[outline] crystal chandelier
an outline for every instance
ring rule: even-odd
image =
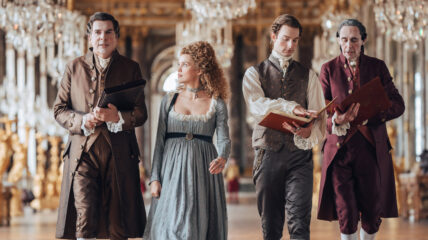
[[[81,45],[84,40],[86,17],[76,12],[70,11],[64,7],[66,1],[60,0],[55,3],[50,0],[18,0],[12,1],[2,0],[0,6],[0,28],[6,32],[6,41],[12,44],[15,49],[19,51],[23,51],[35,57],[39,55],[41,50],[46,47],[54,48],[56,43],[58,48],[56,56],[49,56],[48,73],[57,81],[62,75],[66,63],[73,58],[83,54]]]
[[[192,10],[193,14],[200,22],[209,21],[217,26],[222,27],[226,25],[228,20],[231,20],[245,15],[248,13],[248,9],[254,9],[256,6],[255,0],[186,0],[185,3],[186,8]]]
[[[48,122],[52,120],[52,111],[47,105],[46,96],[37,95],[35,84],[35,57],[39,56],[39,67],[45,66],[44,79],[50,74],[54,85],[59,84],[67,62],[74,58],[83,54],[85,41],[86,17],[76,12],[68,10],[65,6],[66,0],[0,0],[0,29],[6,33],[6,41],[12,52],[18,51],[18,59],[13,53],[11,58],[6,54],[7,61],[14,63],[6,68],[13,74],[6,76],[0,88],[0,111],[12,118],[18,115],[18,125],[27,124],[38,129]],[[61,133],[61,129],[55,124],[51,126],[49,132]],[[15,73],[15,63],[17,67]]]
[[[227,21],[225,26],[220,28],[206,22],[202,23],[194,19],[190,20],[192,21],[181,22],[176,25],[176,57],[178,57],[179,53],[184,46],[190,43],[197,41],[206,41],[210,43],[213,47],[215,51],[217,59],[219,63],[222,67],[226,68],[231,65],[231,59],[233,55],[234,46],[232,39],[232,23],[229,21]]]
[[[417,43],[427,36],[428,26],[428,0],[375,0],[375,6],[373,8],[378,29],[383,33],[390,33],[393,39],[399,42],[404,42],[406,48],[415,50],[417,47]]]
[[[0,8],[0,26],[6,33],[6,38],[7,42],[12,43],[15,49],[20,50],[24,50],[34,56],[38,56],[42,46],[50,46],[61,41],[68,43],[73,43],[77,39],[81,38],[84,33],[81,28],[85,23],[85,18],[81,15],[75,12],[70,11],[63,6],[66,2],[60,1],[56,4],[49,0],[16,0],[14,1],[2,1]],[[66,55],[72,55],[81,54],[78,46],[72,44],[67,46]]]

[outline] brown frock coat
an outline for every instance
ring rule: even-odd
[[[142,80],[139,64],[114,51],[107,70],[105,76],[96,70],[93,51],[89,51],[86,55],[75,59],[67,64],[63,78],[60,85],[57,97],[54,103],[54,113],[56,121],[69,131],[69,137],[63,155],[64,167],[60,198],[60,202],[56,232],[56,238],[75,238],[76,226],[76,210],[74,206],[74,199],[72,190],[73,178],[83,151],[90,148],[94,141],[94,135],[99,134],[98,127],[95,133],[88,137],[84,136],[81,126],[84,114],[92,111],[98,100],[96,92],[98,79],[104,79],[105,88],[116,86],[133,81]],[[112,152],[115,166],[113,170],[117,177],[117,185],[120,192],[119,197],[121,217],[117,219],[124,228],[128,237],[139,237],[143,235],[146,219],[144,204],[140,190],[138,165],[139,159],[139,151],[134,128],[142,125],[147,120],[147,112],[144,100],[144,93],[141,93],[139,100],[132,111],[120,111],[124,122],[122,126],[122,131],[116,133],[108,132],[106,139],[112,148]]]
[[[402,98],[392,81],[392,78],[384,62],[381,60],[361,54],[359,66],[361,86],[375,77],[379,76],[392,105],[387,111],[380,113],[368,121],[367,126],[373,136],[375,144],[377,163],[377,167],[380,173],[381,188],[380,197],[381,217],[395,217],[398,215],[397,210],[395,184],[392,160],[390,150],[392,148],[387,134],[385,122],[398,117],[404,112],[405,106]],[[329,168],[338,151],[343,145],[345,138],[344,136],[339,137],[332,133],[332,114],[327,118],[327,137],[323,147],[323,152],[322,175],[320,185],[320,192],[318,206],[318,219],[327,220],[337,220],[334,197]],[[349,81],[352,77],[350,70],[346,63],[345,56],[341,55],[324,64],[321,69],[320,79],[326,101],[337,97],[336,103],[340,103],[350,94],[349,90],[353,88],[352,81]]]

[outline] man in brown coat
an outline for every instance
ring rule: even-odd
[[[367,35],[365,27],[356,19],[347,19],[340,24],[337,34],[338,41],[341,49],[341,55],[326,63],[321,68],[320,79],[325,98],[330,101],[335,97],[337,104],[341,102],[350,94],[375,77],[379,77],[391,103],[388,109],[365,121],[362,125],[356,126],[350,124],[359,113],[359,103],[351,105],[345,113],[337,110],[327,118],[327,139],[323,148],[324,153],[318,212],[318,219],[327,220],[339,220],[341,235],[341,240],[358,240],[357,226],[361,217],[361,228],[360,235],[362,240],[370,240],[374,239],[381,222],[381,217],[397,217],[397,211],[393,167],[390,151],[391,147],[387,134],[385,122],[398,117],[404,112],[404,101],[392,82],[392,78],[385,64],[382,60],[365,55],[363,50]]]
[[[61,191],[59,212],[56,233],[56,238],[90,239],[101,238],[122,239],[142,237],[146,221],[146,216],[139,183],[139,176],[138,159],[139,153],[134,128],[143,124],[147,118],[147,112],[143,92],[132,111],[120,111],[113,105],[109,103],[108,108],[95,107],[104,88],[118,86],[130,82],[142,80],[141,71],[137,63],[119,54],[116,49],[119,33],[119,23],[108,13],[95,13],[90,19],[87,28],[88,39],[92,46],[86,55],[75,59],[67,65],[54,105],[54,112],[56,121],[70,132],[69,139],[63,154],[64,162],[64,172]]]

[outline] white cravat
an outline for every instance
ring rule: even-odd
[[[291,61],[292,57],[293,56],[287,56],[289,57],[284,56],[277,52],[278,51],[273,50],[272,53],[273,56],[279,60],[280,65],[283,70],[284,74],[285,73]]]
[[[110,61],[111,57],[106,59],[104,59],[100,57],[96,56],[98,57],[100,66],[104,69],[107,67]]]

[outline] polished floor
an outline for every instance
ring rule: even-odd
[[[12,223],[10,227],[0,227],[0,240],[53,240],[55,231],[56,215],[56,211],[45,211],[33,214],[31,209],[26,209],[25,216],[13,219]],[[228,205],[229,224],[229,240],[255,240],[262,239],[260,226],[256,207],[253,197],[247,198],[244,195],[242,204],[232,204]],[[398,218],[396,219],[384,219],[377,240],[428,240],[428,220],[424,220],[414,223]],[[338,222],[331,222],[319,221],[313,218],[311,226],[311,240],[332,240],[339,239]],[[284,230],[285,239],[289,239],[286,228]]]

